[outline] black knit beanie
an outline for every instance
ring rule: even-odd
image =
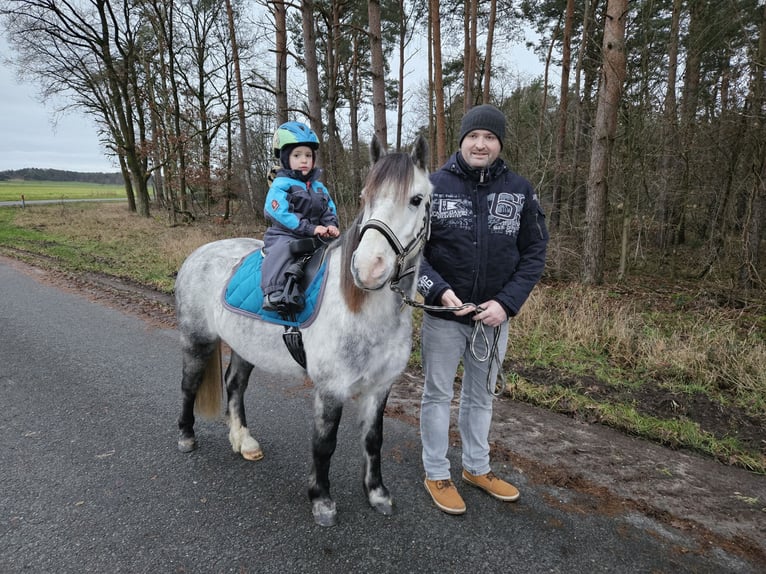
[[[488,104],[482,104],[471,109],[465,114],[462,120],[458,145],[460,146],[463,140],[468,133],[474,130],[481,129],[489,131],[496,135],[500,142],[502,148],[505,135],[506,120],[504,115],[499,109],[492,105]]]

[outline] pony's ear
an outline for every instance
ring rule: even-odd
[[[387,152],[376,135],[373,135],[370,146],[370,153],[371,163],[374,164],[382,157],[386,155]]]
[[[419,134],[413,145],[411,156],[413,163],[422,170],[427,170],[427,165],[429,152],[429,148],[428,144],[423,136]]]

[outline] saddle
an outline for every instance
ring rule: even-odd
[[[290,252],[299,259],[290,266],[288,280],[285,290],[289,295],[289,301],[285,300],[284,307],[275,311],[267,311],[262,308],[263,296],[260,286],[260,269],[263,258],[261,251],[257,250],[244,257],[234,270],[226,285],[223,295],[224,306],[230,311],[284,326],[283,340],[291,355],[302,367],[306,368],[306,359],[299,327],[307,325],[312,321],[317,309],[325,277],[324,257],[328,244],[320,239],[309,238],[291,241]]]

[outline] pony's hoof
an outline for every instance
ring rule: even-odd
[[[242,457],[247,460],[252,461],[257,461],[264,458],[264,452],[259,448],[254,450],[242,451],[241,453]]]
[[[334,501],[314,501],[312,510],[314,518],[316,524],[323,527],[330,527],[336,525],[337,521],[337,513]]]
[[[180,452],[186,453],[191,452],[197,448],[197,440],[193,437],[183,437],[178,440],[178,448]]]
[[[387,501],[380,501],[372,504],[372,506],[377,512],[386,516],[390,516],[393,515],[393,503],[389,500]]]
[[[370,506],[378,512],[384,515],[388,516],[393,514],[393,502],[388,490],[384,487],[380,487],[372,490],[367,493]]]

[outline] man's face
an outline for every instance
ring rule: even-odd
[[[469,132],[463,139],[460,146],[460,151],[463,158],[472,168],[484,168],[490,166],[497,158],[501,150],[501,143],[495,134],[487,130],[479,129]]]

